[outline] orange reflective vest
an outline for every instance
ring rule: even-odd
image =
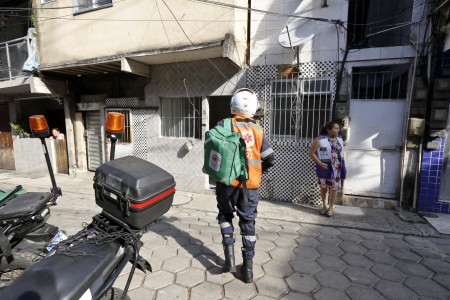
[[[260,185],[262,174],[262,169],[261,150],[263,138],[263,130],[259,124],[254,120],[245,116],[236,116],[232,118],[232,128],[233,132],[239,132],[246,144],[246,149],[245,151],[247,168],[249,176],[247,183],[247,188],[252,189],[256,189],[260,187]],[[229,185],[242,188],[241,180],[236,179]]]

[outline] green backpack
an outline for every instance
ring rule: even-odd
[[[235,179],[240,177],[245,189],[247,184],[245,182],[248,178],[248,174],[245,159],[245,142],[241,137],[240,133],[233,132],[231,126],[231,118],[224,119],[223,126],[217,125],[205,133],[204,156],[204,161],[203,172],[215,178],[216,180],[228,185]]]

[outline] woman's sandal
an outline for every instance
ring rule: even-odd
[[[319,211],[319,214],[322,215],[326,215],[327,214],[327,210],[325,209],[323,209]]]
[[[333,215],[333,213],[329,211],[326,211],[325,214],[327,217],[332,217]]]

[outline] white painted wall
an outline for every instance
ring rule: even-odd
[[[227,7],[186,0],[146,1],[137,0],[113,1],[113,6],[76,15],[73,15],[73,0],[60,0],[42,4],[38,1],[33,1],[34,6],[44,10],[35,9],[40,61],[42,66],[52,66],[92,59],[94,63],[98,58],[163,49],[182,47],[224,39],[226,34],[232,34],[239,43],[239,54],[243,61],[246,45],[247,12],[243,10],[235,10]],[[223,0],[220,2],[231,5],[246,6],[248,1],[240,0]]]
[[[251,19],[250,32],[251,36],[250,51],[250,65],[293,64],[295,61],[295,53],[292,49],[282,47],[279,43],[279,35],[288,23],[289,15],[331,19],[347,20],[348,1],[342,0],[338,0],[328,1],[329,8],[321,8],[322,1],[316,0],[262,0],[258,1],[252,1],[252,8],[254,9],[278,13],[281,15],[266,14],[253,11],[251,15]],[[315,22],[317,30],[314,38],[300,47],[300,63],[316,61],[334,61],[339,60],[337,48],[345,48],[345,33],[342,28],[338,28],[339,33],[339,37],[335,26],[329,23],[312,21]]]

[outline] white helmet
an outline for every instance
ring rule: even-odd
[[[230,102],[231,114],[235,115],[239,114],[248,116],[253,117],[258,109],[258,102],[256,94],[252,90],[245,88],[241,88],[236,91],[232,97]]]

